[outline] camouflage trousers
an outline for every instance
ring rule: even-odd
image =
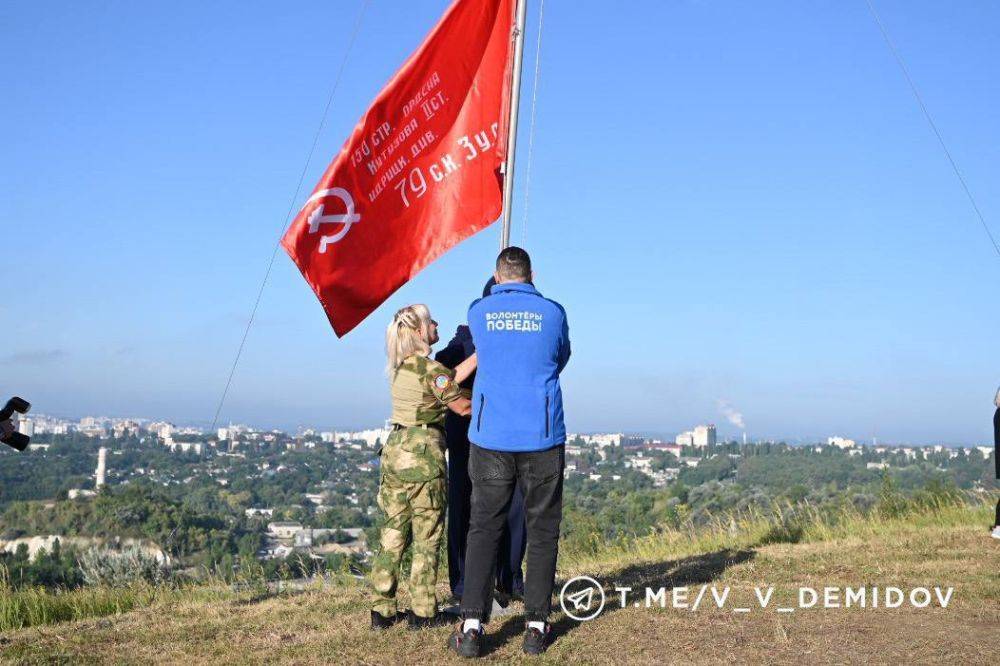
[[[400,564],[407,547],[412,544],[412,559],[409,587],[413,613],[422,617],[433,617],[437,610],[436,589],[439,547],[443,536],[446,499],[444,444],[443,435],[435,429],[409,428],[392,432],[382,450],[379,493],[376,501],[385,514],[385,521],[380,534],[380,548],[372,564],[371,583],[375,592],[372,609],[388,618],[397,613],[396,593],[398,584]]]

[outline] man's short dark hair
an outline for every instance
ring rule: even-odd
[[[496,271],[501,280],[516,282],[530,282],[532,273],[530,257],[524,249],[514,246],[510,246],[501,251],[496,262]]]

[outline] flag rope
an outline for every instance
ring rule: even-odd
[[[214,414],[210,432],[215,431],[219,417],[243,352],[279,249],[281,240],[287,228],[299,196],[306,175],[345,69],[346,64],[353,47],[370,0],[362,0],[361,6],[355,21],[354,26],[319,123],[316,130],[287,211],[277,240],[272,251],[265,273],[249,315],[248,321],[234,359],[223,391]]]
[[[526,244],[530,197],[530,190],[532,159],[536,117],[537,97],[540,72],[540,61],[542,41],[544,10],[544,0],[540,0],[539,6],[538,29],[535,59],[535,64],[529,128],[529,137],[524,192],[524,206],[521,229],[521,243],[523,248]]]
[[[954,158],[923,100],[921,95],[904,62],[874,6],[872,0],[866,0],[869,9],[890,51],[898,65],[918,105],[939,143],[942,149],[984,230],[999,258],[1000,256],[1000,245],[993,234],[982,213],[965,179],[961,173]]]

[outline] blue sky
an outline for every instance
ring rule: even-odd
[[[512,238],[533,253],[539,289],[568,309],[575,355],[563,378],[569,429],[674,432],[711,420],[725,436],[739,433],[720,412],[720,400],[743,413],[750,436],[806,438],[836,434],[889,441],[982,443],[988,439],[997,366],[999,262],[862,2],[547,1],[527,227],[519,187]],[[361,1],[295,2],[6,3],[0,9],[0,223],[6,243],[0,348],[0,388],[32,399],[38,411],[75,416],[93,413],[210,421]],[[380,422],[389,409],[382,375],[384,324],[397,306],[424,301],[449,335],[491,270],[500,231],[494,226],[441,258],[342,341],[336,339],[310,289],[285,254],[279,256],[222,418],[283,426],[355,427]],[[990,2],[935,3],[880,0],[878,7],[992,229],[1000,236],[1000,48],[1000,6]],[[306,178],[300,204],[373,97],[443,12],[446,0],[372,1]],[[530,90],[538,10],[530,6],[525,86]],[[527,114],[518,180],[525,185]]]

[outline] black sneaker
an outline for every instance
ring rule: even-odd
[[[471,630],[463,632],[462,629],[464,622],[461,622],[453,631],[448,640],[448,647],[456,652],[459,656],[471,658],[480,657],[482,638],[482,631]]]
[[[374,630],[384,630],[391,627],[405,618],[405,615],[401,613],[397,613],[392,617],[387,617],[380,614],[379,612],[372,610],[371,613],[371,628]]]
[[[546,622],[544,632],[532,627],[526,628],[523,640],[523,653],[531,655],[538,655],[545,652],[550,643],[551,637],[551,626]]]
[[[409,630],[417,630],[429,628],[435,628],[450,625],[454,617],[443,613],[437,613],[431,617],[424,617],[414,614],[411,610],[407,612],[407,622]]]

